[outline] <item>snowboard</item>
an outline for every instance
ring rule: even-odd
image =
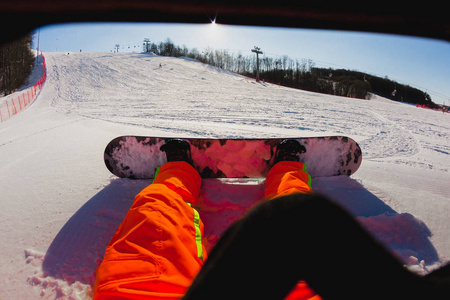
[[[200,138],[182,138],[191,144],[191,153],[194,166],[202,178],[265,178],[270,168],[273,164],[276,147],[283,138],[255,139],[222,139]],[[110,141],[104,152],[104,161],[109,171],[118,177],[134,179],[154,179],[156,168],[167,162],[165,153],[160,151],[160,147],[168,140],[175,137],[120,136]],[[357,171],[362,161],[362,153],[360,147],[353,139],[343,136],[326,136],[322,137],[315,137],[295,138],[306,148],[306,152],[300,155],[300,161],[307,165],[307,171],[311,177],[345,175],[349,176]]]

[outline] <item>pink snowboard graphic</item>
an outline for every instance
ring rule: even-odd
[[[273,164],[273,157],[277,145],[282,139],[278,138],[268,139],[219,139],[183,138],[191,143],[191,150],[194,166],[203,178],[265,178],[269,169]],[[156,168],[166,163],[165,153],[159,150],[168,138],[158,137],[132,136],[122,136],[114,139],[107,145],[104,155],[105,164],[112,173],[121,178],[142,179],[150,179],[154,177]],[[361,150],[358,144],[350,138],[341,136],[296,138],[306,149],[306,153],[301,155],[300,161],[306,164],[308,172],[312,177],[343,175],[352,175],[359,167],[362,160]]]

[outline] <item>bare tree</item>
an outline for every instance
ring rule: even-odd
[[[0,91],[5,95],[10,94],[25,84],[28,77],[31,72],[34,61],[34,56],[31,49],[32,43],[32,33],[16,41],[0,46]]]

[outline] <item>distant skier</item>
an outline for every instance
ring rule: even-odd
[[[159,67],[160,68],[162,68],[162,64],[160,62]]]
[[[160,148],[166,153],[168,162],[162,166],[153,183],[138,194],[130,210],[107,246],[104,258],[97,270],[93,299],[181,299],[254,299],[379,299],[445,299],[440,297],[442,292],[449,296],[449,285],[441,285],[439,272],[426,277],[419,277],[409,272],[367,233],[358,224],[349,214],[326,198],[313,194],[310,177],[306,171],[306,166],[298,161],[305,148],[294,140],[285,140],[277,146],[275,161],[266,178],[266,201],[251,211],[227,230],[207,258],[206,250],[202,242],[203,224],[195,207],[200,193],[201,177],[191,164],[190,144],[181,140],[170,140]],[[444,269],[448,277],[449,268]]]

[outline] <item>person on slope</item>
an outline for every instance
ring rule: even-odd
[[[438,299],[439,293],[449,291],[433,281],[435,277],[429,276],[426,280],[409,272],[363,230],[350,215],[329,200],[313,193],[310,179],[305,165],[299,162],[300,154],[306,149],[295,140],[285,140],[277,146],[275,161],[266,178],[266,201],[251,211],[227,230],[208,256],[202,243],[203,225],[195,208],[200,191],[201,179],[198,173],[191,165],[190,144],[181,140],[171,140],[160,148],[166,152],[168,162],[162,166],[153,183],[137,195],[131,208],[107,246],[104,258],[97,270],[94,291],[94,299],[298,299]]]

